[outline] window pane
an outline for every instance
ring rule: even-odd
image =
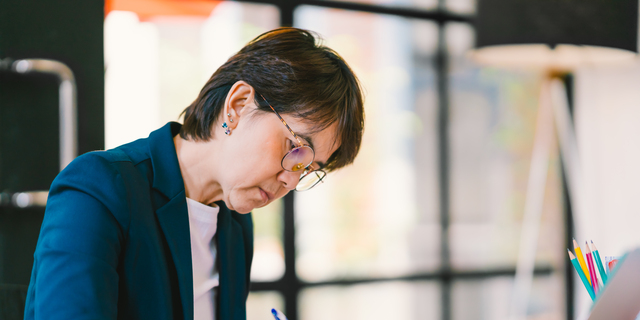
[[[273,291],[266,291],[264,292],[250,292],[248,298],[246,306],[247,308],[247,319],[250,320],[273,319],[270,309],[275,308],[279,310],[284,310],[284,298],[279,292]]]
[[[454,281],[452,289],[452,320],[483,320],[508,319],[509,308],[511,301],[511,294],[513,290],[513,277],[501,277],[483,280],[474,280]],[[527,319],[540,319],[559,320],[564,318],[564,312],[565,299],[561,276],[557,275],[535,277],[531,289],[527,311]]]
[[[425,10],[437,10],[439,1],[437,0],[338,0],[336,1],[368,4],[395,7],[402,7],[417,8]],[[467,15],[471,15],[476,13],[477,0],[444,0],[444,6],[447,11],[454,13]]]
[[[475,14],[476,10],[477,0],[445,0],[445,6],[448,11],[460,14]]]
[[[347,2],[362,3],[376,5],[398,7],[412,7],[429,10],[435,10],[438,6],[438,0],[337,0],[343,2]]]
[[[134,12],[113,11],[105,18],[105,131],[106,147],[110,148],[147,136],[149,132],[169,121],[177,121],[182,110],[194,101],[203,85],[216,69],[251,39],[263,32],[279,26],[279,11],[275,6],[250,4],[225,1],[219,3],[208,18],[181,16],[158,16],[142,22]]]
[[[449,23],[446,27],[447,46],[450,53],[450,83],[451,205],[451,220],[450,235],[452,264],[454,268],[463,269],[488,268],[514,266],[520,241],[520,233],[528,181],[540,87],[542,77],[541,73],[482,68],[467,60],[465,53],[473,46],[473,31],[469,25]],[[557,146],[552,146],[545,193],[540,234],[536,256],[539,264],[561,266],[566,256],[559,248],[563,247],[563,211],[560,166]]]
[[[300,298],[300,320],[307,320],[387,320],[436,319],[440,318],[441,307],[439,286],[436,282],[416,281],[414,282],[395,282],[371,284],[365,284],[342,287],[335,286],[307,289],[302,292]]]
[[[194,101],[202,87],[216,69],[245,44],[259,34],[279,26],[279,12],[276,6],[241,3],[227,1],[217,4],[208,18],[179,16],[156,16],[142,22],[134,12],[114,11],[107,16],[105,23],[106,101],[105,110],[106,126],[106,147],[111,148],[138,138],[147,137],[150,132],[158,128],[168,121],[177,121],[182,110]],[[266,208],[255,210],[255,250],[252,268],[252,281],[278,280],[284,272],[282,241],[282,202],[276,202]]]
[[[251,272],[251,281],[274,281],[280,279],[285,271],[282,234],[283,236],[283,201],[280,199],[265,207],[253,210],[252,214],[254,222],[254,253]]]
[[[345,58],[361,81],[366,95],[366,127],[361,149],[354,165],[329,174],[324,183],[308,192],[296,193],[297,271],[300,277],[310,282],[339,277],[396,275],[435,269],[439,266],[439,239],[435,121],[437,108],[432,59],[437,38],[436,24],[387,16],[311,7],[302,7],[295,12],[296,26],[316,31],[324,37],[326,45],[334,49]]]

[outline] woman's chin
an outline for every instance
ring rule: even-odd
[[[241,214],[246,214],[250,213],[253,209],[254,208],[247,210],[234,210],[237,212]]]
[[[236,213],[245,214],[250,213],[254,208],[254,206],[248,205],[242,205],[234,206],[233,203],[225,201],[225,203],[229,209],[238,212]]]

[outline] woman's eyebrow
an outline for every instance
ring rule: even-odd
[[[296,132],[296,135],[305,140],[314,151],[315,152],[316,150],[311,139],[311,137],[305,134],[297,134]],[[325,162],[315,161],[318,164],[319,168],[319,169],[323,169],[325,166]]]
[[[304,134],[302,134],[296,133],[296,135],[305,140],[314,151],[315,152],[316,150],[311,139],[308,135]]]

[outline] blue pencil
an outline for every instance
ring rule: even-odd
[[[594,299],[595,301],[595,294],[584,273],[579,263],[576,258],[571,252],[568,248],[567,250],[570,257],[570,259],[583,283],[589,294],[593,301]]]
[[[596,264],[600,273],[602,279],[603,285],[606,285],[607,279],[607,275],[604,269],[601,258],[600,257],[599,252],[592,240],[591,242],[591,249],[594,257],[596,261]]]
[[[281,312],[278,310],[274,308],[272,308],[271,312],[275,319],[276,320],[288,320],[286,316]]]

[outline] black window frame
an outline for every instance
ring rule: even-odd
[[[434,22],[438,24],[438,33],[437,50],[433,61],[436,74],[436,87],[438,106],[436,128],[437,136],[439,205],[440,224],[443,231],[440,238],[441,268],[434,272],[410,274],[406,276],[382,278],[378,277],[345,279],[316,282],[305,282],[296,275],[294,203],[295,193],[290,193],[283,198],[283,239],[285,267],[284,275],[276,281],[251,282],[251,292],[275,291],[283,295],[285,306],[284,311],[290,320],[299,320],[298,308],[300,292],[307,288],[323,286],[347,286],[356,284],[395,281],[414,281],[435,280],[440,284],[441,298],[441,320],[452,320],[452,285],[454,280],[477,280],[508,276],[515,277],[515,267],[472,271],[460,271],[452,269],[450,263],[450,249],[448,232],[450,223],[450,175],[449,112],[450,108],[449,81],[449,61],[444,30],[447,23],[456,22],[473,25],[475,16],[454,13],[446,10],[445,0],[439,0],[437,9],[431,10],[409,7],[403,7],[328,0],[235,0],[239,2],[273,5],[279,9],[281,26],[294,26],[294,11],[300,6],[311,6],[396,16]],[[570,264],[565,264],[565,270],[555,270],[550,266],[535,266],[534,276],[547,276],[555,272],[563,272],[564,276],[566,299],[566,319],[571,320],[574,316],[573,275]],[[565,241],[566,248],[572,245],[573,220],[564,171],[561,169],[563,200],[564,205]],[[570,108],[573,108],[572,93],[572,76],[568,75],[564,80],[568,92]]]

